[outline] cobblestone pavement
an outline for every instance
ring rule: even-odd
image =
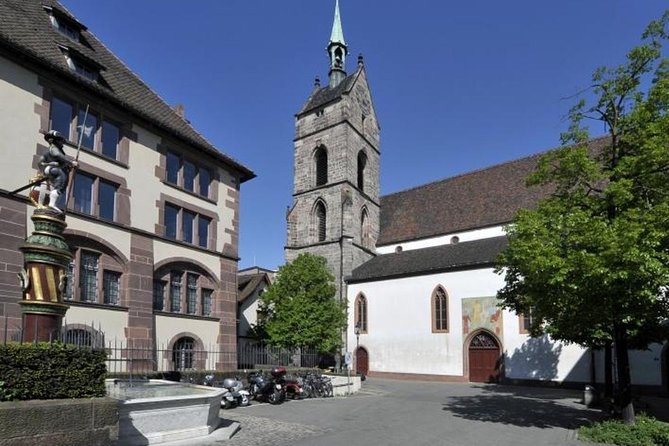
[[[494,385],[428,383],[369,379],[358,394],[349,397],[290,401],[278,406],[254,403],[249,407],[221,411],[221,418],[238,422],[242,428],[230,439],[188,443],[188,446],[222,445],[239,446],[431,446],[437,445],[460,446],[577,446],[586,445],[575,438],[575,428],[601,416],[600,412],[586,408],[578,402],[583,392]]]

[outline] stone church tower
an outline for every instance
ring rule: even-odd
[[[362,56],[358,57],[356,70],[349,75],[346,71],[347,45],[344,39],[337,0],[331,36],[327,48],[329,60],[329,80],[327,85],[322,87],[318,78],[311,94],[302,108],[296,115],[296,133],[294,143],[294,177],[293,204],[287,215],[288,237],[285,253],[286,261],[293,261],[299,254],[307,252],[325,257],[337,283],[337,294],[342,301],[346,299],[344,278],[350,275],[353,269],[373,257],[379,230],[379,130],[379,126],[371,97]]]

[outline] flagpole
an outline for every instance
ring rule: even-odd
[[[75,158],[74,162],[78,162],[78,160],[84,135],[87,118],[89,110],[89,104],[87,104],[84,116],[83,122],[79,125],[80,129],[79,134],[79,139]],[[73,166],[69,173],[68,184],[63,212],[66,213],[68,208],[68,204],[73,188],[74,179],[77,167],[78,166]]]

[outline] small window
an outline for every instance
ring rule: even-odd
[[[103,287],[104,303],[112,305],[118,305],[119,301],[120,283],[121,273],[110,271],[105,270],[103,273]]]
[[[395,247],[395,253],[401,253],[403,251],[403,247],[400,245],[399,245]]]
[[[153,309],[159,311],[163,311],[164,307],[164,302],[165,282],[160,280],[153,280]]]
[[[326,185],[328,181],[328,161],[327,152],[325,148],[321,146],[317,149],[315,153],[316,175],[316,186]]]
[[[361,219],[361,243],[363,247],[369,248],[371,244],[371,236],[370,231],[371,231],[367,209],[363,208]]]
[[[51,129],[57,131],[63,135],[67,141],[70,139],[70,127],[73,117],[73,106],[69,103],[56,97],[53,97],[51,103]]]
[[[56,30],[70,39],[79,43],[80,39],[80,30],[72,24],[68,22],[65,18],[53,15],[50,16],[52,25]]]
[[[209,289],[202,289],[202,316],[211,316],[213,290]]]
[[[192,192],[194,191],[195,179],[197,170],[194,164],[188,161],[184,161],[183,165],[184,183],[183,187],[187,190]]]
[[[460,240],[458,236],[453,236],[452,238],[451,236],[450,243],[452,244],[456,244],[460,242]]]
[[[103,155],[115,160],[117,157],[118,146],[120,138],[120,133],[119,128],[115,125],[107,121],[102,121],[102,133],[101,137],[102,145],[101,149]]]
[[[535,322],[535,318],[532,311],[531,307],[528,311],[519,315],[520,329],[520,334],[529,334],[532,326]]]
[[[81,254],[79,276],[80,297],[80,301],[87,302],[95,302],[97,294],[97,274],[99,263],[99,254],[82,251]]]
[[[189,211],[183,210],[182,213],[182,240],[188,243],[193,243],[193,230],[195,218],[195,214]]]
[[[209,189],[211,181],[211,176],[210,171],[202,167],[199,171],[199,194],[207,199],[209,196]]]
[[[361,294],[357,296],[355,304],[355,326],[356,334],[367,333],[368,326],[367,317],[367,301],[364,295]]]
[[[318,241],[326,241],[326,230],[327,226],[326,211],[324,204],[322,202],[318,202],[316,206],[316,217],[317,231]]]
[[[95,179],[93,177],[77,172],[74,182],[74,190],[73,194],[74,202],[74,210],[87,214],[92,215],[93,207],[92,199],[93,197],[93,190]]]
[[[445,291],[442,287],[437,287],[434,291],[432,300],[433,326],[433,332],[448,332],[448,297]]]
[[[196,312],[197,293],[198,289],[197,285],[198,277],[196,274],[188,273],[187,276],[187,293],[186,298],[187,314],[195,314]]]
[[[170,276],[170,312],[181,312],[181,286],[182,274],[181,272],[173,271]]]
[[[99,217],[111,221],[115,220],[116,199],[116,195],[118,187],[114,184],[103,180],[99,180],[98,204],[99,206]]]
[[[166,181],[173,184],[178,184],[178,174],[180,167],[180,160],[179,156],[169,151],[166,156],[166,171],[167,169],[166,177]]]
[[[209,228],[210,222],[211,224],[211,219],[200,215],[198,218],[198,245],[204,248],[208,248]]]
[[[177,207],[167,204],[166,204],[164,209],[165,225],[165,237],[173,239],[177,239],[177,221],[179,210]]]
[[[364,191],[365,176],[365,172],[367,161],[367,157],[363,151],[360,151],[358,155],[357,162],[357,185],[359,190]]]

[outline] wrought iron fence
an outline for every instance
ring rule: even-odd
[[[52,342],[61,342],[73,345],[79,348],[104,349],[107,353],[107,369],[110,374],[150,375],[157,373],[212,370],[246,370],[278,366],[311,368],[323,364],[323,356],[314,349],[305,348],[287,349],[257,343],[240,341],[236,349],[226,350],[215,345],[203,346],[196,345],[191,338],[185,337],[180,339],[172,345],[141,342],[135,342],[128,340],[106,339],[101,327],[91,323],[90,325],[76,324],[68,324],[61,331],[49,334],[48,339]],[[0,342],[5,344],[9,342],[25,342],[20,324],[5,317],[3,326],[0,332]]]

